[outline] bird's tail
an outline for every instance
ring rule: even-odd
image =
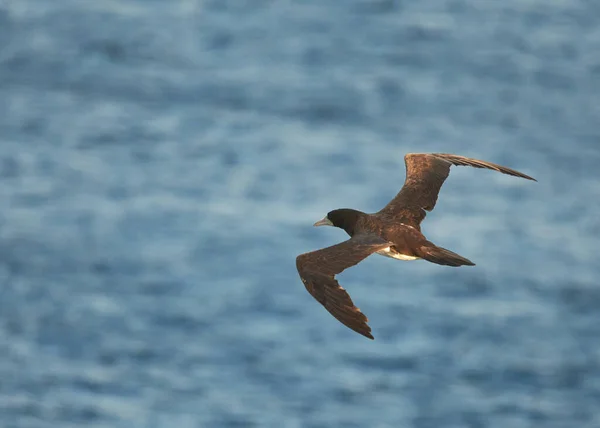
[[[429,246],[424,246],[420,248],[420,257],[425,260],[441,265],[451,266],[456,267],[465,265],[474,266],[475,264],[469,260],[453,252],[438,246],[433,245]]]

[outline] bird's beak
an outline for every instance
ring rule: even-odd
[[[333,223],[326,217],[316,222],[313,226],[317,227],[320,226],[333,226]]]

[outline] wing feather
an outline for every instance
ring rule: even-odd
[[[489,162],[457,155],[438,153],[427,154],[411,153],[405,156],[406,174],[405,183],[399,192],[378,214],[389,216],[419,229],[421,221],[426,217],[426,212],[434,209],[441,187],[448,176],[452,165],[459,166],[468,166],[493,170],[509,175],[536,181],[534,178],[513,169]]]
[[[371,329],[367,324],[368,318],[355,305],[347,291],[336,281],[335,276],[350,267],[355,265],[373,253],[390,245],[387,241],[373,234],[356,235],[341,243],[322,249],[299,255],[296,260],[298,272],[308,292],[329,312],[342,323],[351,329],[373,340]]]

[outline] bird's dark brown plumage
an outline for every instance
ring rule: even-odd
[[[432,154],[409,154],[405,155],[406,175],[405,183],[397,195],[381,210],[373,215],[350,209],[341,209],[330,211],[326,217],[314,225],[330,225],[344,229],[351,238],[333,246],[299,255],[296,261],[298,272],[308,292],[337,319],[351,329],[373,340],[367,318],[354,304],[346,290],[340,286],[334,276],[376,252],[390,257],[406,260],[420,258],[441,265],[453,266],[474,265],[471,261],[451,251],[438,246],[427,240],[420,230],[420,225],[426,214],[434,208],[442,185],[449,174],[452,165],[490,169],[509,175],[536,181],[534,178],[512,169],[488,162],[456,155],[436,153]]]
[[[297,257],[297,269],[308,292],[332,314],[337,319],[351,329],[367,337],[372,338],[371,330],[367,323],[368,319],[354,304],[346,290],[340,286],[334,276],[349,267],[355,265],[374,252],[390,246],[389,242],[374,234],[357,234],[346,241],[323,249],[303,254]]]
[[[408,224],[419,229],[422,221],[426,215],[425,211],[432,211],[437,201],[438,195],[442,185],[448,176],[452,165],[461,166],[469,166],[494,170],[505,174],[536,181],[534,178],[512,169],[488,162],[456,155],[435,153],[436,154],[409,154],[405,155],[406,177],[404,185],[398,194],[381,210],[377,214]]]

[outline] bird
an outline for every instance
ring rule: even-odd
[[[296,266],[302,282],[309,293],[334,317],[348,328],[370,339],[374,339],[368,319],[354,303],[347,291],[337,282],[336,275],[362,261],[373,253],[399,260],[409,261],[421,259],[436,264],[454,267],[475,265],[472,261],[449,250],[436,245],[427,239],[421,231],[421,224],[427,213],[434,209],[441,187],[449,175],[451,166],[468,166],[497,171],[501,173],[534,181],[538,180],[520,172],[494,163],[453,154],[439,153],[409,153],[404,156],[406,171],[405,182],[400,190],[388,204],[376,213],[366,213],[355,209],[343,208],[332,210],[322,219],[316,222],[314,226],[331,226],[343,229],[351,238],[334,245],[298,255],[296,259]]]

